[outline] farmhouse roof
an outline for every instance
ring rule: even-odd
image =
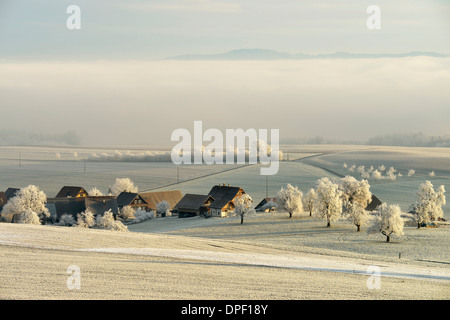
[[[138,193],[128,192],[121,192],[117,197],[117,203],[119,207],[127,206],[131,204],[139,195]],[[144,202],[145,205],[146,203],[146,201],[141,197],[140,197]]]
[[[84,188],[77,186],[63,186],[56,196],[56,198],[73,197],[77,197],[80,193],[88,195],[86,194],[88,194],[86,190]]]
[[[238,187],[221,185],[215,185],[210,191],[208,194],[212,196],[215,200],[216,201],[221,200],[225,200],[228,202],[227,203],[233,200],[242,188]]]
[[[218,209],[222,209],[224,207],[229,203],[233,201],[225,199],[218,199],[220,200],[215,200],[210,206],[210,208]]]
[[[183,198],[174,206],[174,209],[180,210],[181,209],[188,209],[197,210],[205,204],[208,200],[208,199],[213,200],[214,200],[210,195],[194,194],[185,194]]]

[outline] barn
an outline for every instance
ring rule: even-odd
[[[90,196],[85,198],[85,206],[88,211],[92,212],[94,216],[103,215],[107,211],[111,210],[115,220],[119,214],[119,209],[118,207],[117,198],[113,196]]]
[[[210,212],[209,205],[215,200],[211,196],[207,195],[195,194],[185,194],[181,200],[174,206],[173,211],[175,213],[177,213],[179,218],[190,217],[202,215],[206,217],[210,216]]]
[[[183,193],[179,190],[173,190],[171,191],[146,192],[140,193],[140,194],[147,203],[150,211],[156,211],[157,204],[163,201],[167,201],[169,203],[170,209],[173,213],[177,213],[173,209],[179,201],[183,198]]]
[[[255,207],[255,211],[260,212],[264,211],[265,212],[269,212],[274,211],[276,210],[276,206],[270,206],[269,208],[267,204],[271,202],[276,204],[277,202],[277,198],[265,198]]]

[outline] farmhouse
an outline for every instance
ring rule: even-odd
[[[183,193],[179,190],[175,190],[171,191],[149,192],[140,193],[140,195],[147,203],[149,211],[156,211],[157,204],[163,201],[167,201],[169,203],[170,209],[173,213],[173,209],[178,202],[183,198]]]
[[[195,194],[186,194],[174,207],[172,212],[177,213],[179,218],[198,216],[199,215],[210,216],[210,210],[209,205],[215,200],[211,196],[207,195]]]
[[[61,188],[61,189],[58,193],[55,198],[62,198],[69,197],[73,198],[80,197],[84,197],[88,196],[88,193],[84,188],[76,186],[65,186]]]
[[[148,204],[144,198],[139,194],[138,193],[126,192],[121,192],[117,197],[117,205],[119,209],[121,209],[126,206],[130,206],[131,207],[135,210],[139,209],[148,211]]]
[[[241,188],[223,184],[224,185],[216,185],[212,188],[208,194],[214,199],[213,203],[209,206],[210,210],[210,216],[217,216],[224,217],[228,215],[228,213],[233,211],[235,206],[234,205],[234,201],[238,198],[242,196],[246,192]]]

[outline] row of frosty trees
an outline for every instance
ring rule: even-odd
[[[47,198],[46,194],[35,185],[30,185],[20,189],[6,204],[0,213],[1,221],[8,221],[26,224],[33,224],[37,225],[48,222],[50,217],[50,212],[46,206]],[[61,226],[71,226],[87,228],[96,228],[120,231],[126,231],[129,229],[121,221],[116,220],[111,210],[106,211],[101,215],[94,216],[92,212],[87,210],[78,214],[76,221],[72,215],[63,214],[55,224]],[[127,205],[119,211],[121,219],[133,222],[140,222],[154,217],[156,213],[143,210],[135,210]],[[134,184],[129,178],[117,178],[114,183],[110,188],[110,195],[118,195],[121,191],[132,192],[137,192],[138,188]],[[170,207],[166,200],[157,204],[157,211],[167,213]],[[103,194],[98,188],[93,188],[87,192],[92,196],[103,196]]]
[[[424,224],[436,221],[444,217],[442,206],[446,204],[445,188],[442,184],[436,191],[430,181],[421,184],[416,195],[416,200],[409,213],[402,212],[400,205],[382,203],[372,212],[365,210],[372,199],[372,195],[368,181],[364,179],[360,181],[352,176],[347,176],[339,179],[322,178],[317,181],[315,188],[311,188],[304,196],[302,191],[296,187],[289,184],[278,192],[277,203],[269,202],[264,207],[276,207],[289,213],[290,219],[295,212],[309,211],[310,216],[327,221],[327,227],[331,227],[332,222],[342,218],[350,220],[357,228],[358,233],[362,226],[369,225],[368,232],[380,232],[385,236],[388,243],[392,236],[403,236],[404,218],[410,219],[416,222],[419,228]],[[241,218],[242,224],[244,215],[252,212],[250,205],[251,200],[250,196],[245,196],[237,203],[235,211]]]

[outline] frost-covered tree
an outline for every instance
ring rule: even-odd
[[[369,213],[366,211],[364,207],[357,203],[349,203],[347,207],[347,211],[346,213],[348,218],[357,228],[357,232],[360,232],[361,226],[365,225],[369,220]]]
[[[442,206],[446,204],[445,188],[442,184],[435,192],[433,184],[429,180],[420,185],[416,195],[416,202],[412,206],[412,210],[414,214],[415,219],[418,224],[418,228],[420,228],[422,224],[425,224],[429,222],[435,221],[443,217],[443,211]]]
[[[87,228],[91,228],[95,226],[96,222],[93,213],[88,210],[84,211],[86,212],[82,212],[78,214],[77,215],[77,221],[75,225],[76,227]]]
[[[302,191],[295,186],[295,187],[288,183],[286,187],[282,187],[278,193],[278,204],[281,208],[289,213],[289,218],[291,218],[293,213],[302,212],[303,210],[303,206],[302,199],[303,195]]]
[[[138,223],[146,220],[153,219],[155,216],[155,211],[148,211],[140,209],[137,209],[135,213],[135,217],[133,221],[133,222]]]
[[[345,206],[347,203],[358,204],[365,208],[369,205],[372,200],[372,194],[370,190],[370,185],[367,180],[362,180],[360,181],[350,175],[340,179],[340,189],[342,192],[343,199]]]
[[[170,208],[170,204],[166,201],[164,200],[160,202],[156,205],[156,211],[158,215],[165,216],[169,216],[171,215]]]
[[[89,196],[104,196],[104,194],[97,188],[95,187],[91,189],[88,192]]]
[[[244,218],[244,216],[247,216],[255,213],[255,209],[254,209],[252,204],[253,202],[252,198],[247,194],[242,195],[242,196],[235,200],[235,205],[234,214],[240,217],[241,218],[240,223],[243,224]]]
[[[98,215],[96,221],[96,225],[98,228],[117,231],[128,231],[128,229],[122,222],[118,221],[115,220],[113,214],[111,210],[105,211],[102,216]]]
[[[317,197],[317,195],[314,189],[312,187],[303,198],[303,203],[304,209],[308,210],[310,214],[311,217],[314,210],[314,206],[315,200]]]
[[[33,209],[27,208],[25,211],[15,215],[15,219],[17,223],[28,224],[40,225],[41,223],[40,219],[37,213],[32,210]]]
[[[121,218],[125,220],[130,219],[135,219],[135,210],[130,206],[123,206],[125,207],[121,208],[120,213]]]
[[[388,205],[384,203],[377,207],[375,214],[375,218],[372,225],[368,231],[371,232],[380,232],[387,237],[386,242],[390,242],[391,236],[402,236],[403,232],[404,222],[401,216],[402,212],[398,205]]]
[[[116,196],[120,194],[122,192],[134,192],[134,193],[138,192],[138,187],[134,185],[133,181],[132,181],[128,178],[116,178],[115,182],[110,188],[111,193]]]
[[[68,214],[62,214],[60,218],[58,223],[55,225],[62,226],[72,226],[76,223],[75,220],[72,215]]]
[[[2,213],[2,221],[12,221],[15,214],[16,215],[20,215],[26,212],[28,215],[31,211],[36,213],[42,223],[47,218],[51,216],[46,206],[47,199],[46,194],[42,191],[37,186],[33,185],[29,185],[29,186],[22,188],[17,192],[13,198],[11,198],[3,208]]]
[[[317,182],[316,191],[317,197],[315,201],[315,217],[319,219],[327,219],[327,227],[331,227],[331,222],[337,220],[341,217],[342,211],[343,202],[342,197],[342,192],[340,189],[338,184],[326,177],[318,180]]]

